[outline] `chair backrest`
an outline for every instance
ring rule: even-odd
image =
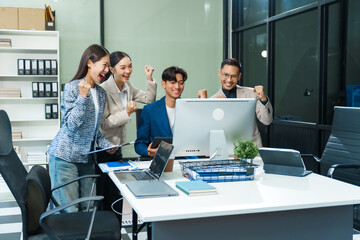
[[[27,228],[30,235],[39,233],[43,232],[40,226],[39,221],[41,214],[45,212],[49,203],[50,198],[51,194],[51,186],[50,179],[49,175],[47,171],[44,167],[35,165],[31,169],[29,173],[26,178],[26,197],[27,219]]]
[[[23,239],[27,239],[28,236],[42,231],[39,224],[39,217],[46,209],[48,205],[51,192],[49,175],[43,167],[38,166],[34,166],[28,174],[23,164],[13,149],[11,127],[10,121],[8,115],[4,110],[0,110],[0,172],[17,202],[21,210],[23,226]]]
[[[0,168],[0,172],[5,181],[20,207],[21,209],[24,205],[25,201],[25,180],[27,172],[24,166],[19,158],[15,152],[13,148],[12,139],[11,126],[9,118],[7,114],[4,110],[0,110]]]
[[[324,150],[321,160],[321,174],[326,175],[330,166],[334,164],[360,164],[360,108],[352,107],[341,107],[335,106],[334,115],[331,134]],[[360,185],[360,171],[356,169],[339,169],[334,172],[334,178],[357,185]]]
[[[136,128],[138,128],[139,124],[142,111],[142,109],[140,108],[136,110]]]

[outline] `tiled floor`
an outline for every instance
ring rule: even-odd
[[[16,202],[12,196],[4,181],[0,179],[0,240],[21,240],[22,238],[21,234],[22,228],[22,224],[21,213],[19,208]],[[123,227],[121,231],[122,235],[122,240],[132,240],[131,231],[131,215],[123,216]],[[147,238],[146,228],[144,228],[143,231],[138,234],[138,240],[146,240]],[[131,212],[131,208],[128,203],[124,203],[124,212]]]

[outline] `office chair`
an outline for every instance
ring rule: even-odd
[[[116,240],[121,238],[121,231],[119,223],[114,213],[105,211],[96,211],[97,207],[96,203],[102,200],[103,196],[92,196],[80,198],[66,204],[58,206],[46,212],[51,198],[57,204],[50,194],[52,193],[49,175],[46,169],[40,166],[34,166],[28,173],[21,161],[13,149],[11,127],[10,121],[7,114],[4,110],[0,110],[0,172],[16,200],[20,208],[22,217],[22,231],[24,240],[43,239],[112,239]],[[95,203],[92,210],[87,212],[66,213],[64,210],[72,205],[90,201]],[[71,183],[86,177],[94,178],[97,175],[89,175],[80,177],[69,182]],[[66,183],[56,188],[62,187],[70,183]]]
[[[360,186],[360,112],[360,108],[350,107],[341,107],[335,106],[334,115],[331,133],[321,158],[320,163],[320,170],[321,174],[346,182]],[[360,205],[354,206],[354,228],[360,230]]]

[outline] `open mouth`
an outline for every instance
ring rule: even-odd
[[[123,79],[128,80],[129,80],[130,76],[131,75],[123,75]]]
[[[105,74],[101,73],[101,75],[100,73],[98,77],[101,81],[105,76]]]

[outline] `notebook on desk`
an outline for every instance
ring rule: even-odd
[[[156,153],[148,169],[144,169],[136,171],[126,172],[115,172],[115,174],[120,181],[120,182],[139,181],[155,181],[159,180],[164,170],[169,159],[171,153],[173,149],[173,145],[162,141],[159,145],[158,151]]]
[[[264,169],[265,173],[270,173],[275,174],[295,176],[305,176],[311,173],[313,171],[307,171],[304,164],[303,160],[299,151],[291,149],[273,148],[259,148],[259,152],[264,164]]]

